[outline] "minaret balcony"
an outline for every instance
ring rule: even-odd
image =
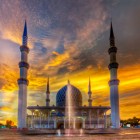
[[[117,52],[117,48],[115,47],[110,47],[108,51],[109,54],[113,52],[117,53],[115,52]]]
[[[24,67],[28,69],[29,69],[29,64],[26,62],[19,62],[19,68]]]
[[[119,85],[119,82],[121,82],[117,79],[113,79],[115,80],[110,80],[109,82],[109,86],[115,85]]]
[[[29,48],[27,46],[23,45],[21,46],[20,47],[20,51],[22,52],[23,51],[27,51],[25,52],[29,53]]]
[[[113,68],[116,68],[117,69],[119,65],[117,62],[113,62],[115,63],[110,63],[108,66],[109,70]]]
[[[88,95],[91,95],[93,93],[90,91],[89,90]]]
[[[19,78],[18,81],[18,85],[23,84],[24,84],[28,85],[29,83],[29,81],[27,79],[23,78]]]
[[[46,102],[50,102],[50,99],[46,99]]]
[[[50,94],[50,91],[47,91],[46,94]]]
[[[88,102],[92,102],[92,99],[88,99]]]

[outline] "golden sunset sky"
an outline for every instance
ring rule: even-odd
[[[60,0],[0,0],[0,122],[4,123],[8,119],[12,120],[17,124],[17,111],[18,103],[17,105],[18,89],[17,80],[19,77],[19,71],[18,64],[20,60],[20,50],[19,48],[22,42],[22,36],[25,18],[27,22],[28,34],[28,45],[30,49],[29,56],[29,61],[30,67],[28,75],[29,82],[28,91],[28,105],[45,105],[45,97],[47,78],[49,75],[50,79],[51,101],[51,105],[55,104],[55,98],[58,90],[67,84],[67,80],[70,79],[71,84],[79,88],[83,96],[83,104],[87,105],[88,93],[88,83],[89,75],[91,79],[93,101],[93,105],[110,106],[110,96],[108,82],[110,78],[108,67],[109,61],[108,48],[109,50],[109,32],[111,17],[112,19],[116,43],[116,47],[118,48],[117,59],[119,65],[118,74],[118,78],[120,81],[119,89],[120,101],[120,111],[121,119],[126,119],[135,116],[140,118],[140,37],[139,33],[140,29],[140,4],[140,0]]]

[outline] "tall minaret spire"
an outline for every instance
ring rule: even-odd
[[[67,83],[70,84],[70,80],[68,79]]]
[[[91,85],[90,76],[89,79],[89,92],[91,92]]]
[[[89,98],[88,100],[89,106],[92,106],[92,99],[91,94],[92,96],[91,87],[90,76],[89,78],[88,90],[88,94]]]
[[[24,29],[23,33],[22,44],[20,47],[21,55],[21,61],[19,62],[20,74],[20,78],[18,80],[19,89],[18,98],[18,127],[19,129],[26,128],[26,124],[27,110],[26,112],[27,108],[27,85],[28,87],[27,73],[29,66],[28,61],[28,57],[29,49],[27,45],[27,29],[26,20],[25,22]]]
[[[50,106],[50,89],[49,78],[48,76],[47,85],[46,98],[46,106]]]
[[[110,47],[108,51],[108,52],[110,56],[110,63],[108,67],[109,67],[110,73],[110,79],[109,83],[110,89],[110,94],[111,110],[111,116],[112,126],[115,128],[119,128],[120,126],[120,122],[119,107],[119,93],[118,89],[119,81],[117,77],[117,70],[119,65],[118,64],[116,60],[116,57],[117,49],[115,45],[115,39],[113,29],[112,23],[111,21],[110,32]]]
[[[111,47],[115,46],[115,39],[113,29],[112,23],[111,21],[110,32],[110,47],[113,46]]]
[[[27,33],[27,28],[26,19],[25,22],[24,29],[23,33],[22,44],[26,46],[27,46],[27,42],[28,38]]]

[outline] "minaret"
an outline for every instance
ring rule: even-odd
[[[70,84],[70,80],[68,79],[67,83]]]
[[[20,46],[21,56],[21,61],[19,62],[20,74],[20,78],[18,80],[19,89],[18,98],[18,127],[19,129],[26,128],[26,124],[27,110],[26,112],[27,104],[27,85],[28,87],[27,73],[29,66],[27,59],[28,60],[27,54],[28,56],[29,50],[29,49],[27,45],[27,38],[28,40],[27,31],[27,27],[26,22],[25,20],[24,30],[22,38],[22,45]]]
[[[116,57],[117,49],[115,45],[115,39],[112,25],[112,21],[111,23],[110,32],[110,47],[108,51],[108,52],[110,56],[110,63],[108,67],[110,71],[110,79],[109,83],[110,89],[110,94],[111,110],[111,119],[113,128],[120,128],[120,122],[119,107],[119,95],[118,90],[119,80],[117,79],[117,75],[118,63],[116,61]]]
[[[50,106],[50,94],[49,81],[49,76],[48,78],[47,85],[46,98],[46,106]]]
[[[88,93],[89,99],[88,100],[89,106],[92,106],[92,99],[91,95],[92,95],[91,89],[90,76],[89,78],[89,82],[88,89]]]

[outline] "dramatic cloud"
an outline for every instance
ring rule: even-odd
[[[140,15],[137,14],[140,8],[140,4],[139,0],[112,0],[75,0],[19,0],[1,0],[0,9],[0,79],[0,118],[3,122],[7,119],[13,119],[16,123],[17,119],[17,103],[18,89],[17,80],[19,76],[18,62],[20,61],[20,53],[19,46],[21,45],[23,28],[25,19],[27,20],[28,34],[28,45],[30,49],[29,56],[29,61],[30,67],[28,77],[30,83],[28,87],[28,105],[45,105],[45,94],[47,77],[50,76],[51,98],[51,105],[55,104],[55,97],[58,90],[62,87],[67,84],[67,80],[70,79],[71,83],[81,90],[83,97],[83,104],[87,104],[87,98],[88,77],[91,77],[93,96],[94,101],[92,105],[110,105],[109,96],[109,88],[108,84],[109,78],[109,71],[107,67],[109,63],[108,49],[109,47],[109,35],[110,19],[112,18],[116,40],[116,45],[118,49],[117,59],[120,65],[119,66],[120,91],[120,106],[121,118],[126,118],[135,116],[139,117],[140,114],[138,108],[139,108],[140,86],[139,87],[140,78],[137,76],[140,75],[140,59],[139,55],[140,49],[139,45],[140,43],[139,29],[140,21]]]

